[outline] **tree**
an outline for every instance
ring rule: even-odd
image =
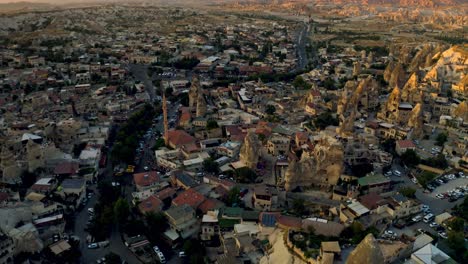
[[[255,181],[257,177],[257,174],[251,169],[247,167],[243,167],[235,170],[236,178],[237,181],[243,183],[251,183]]]
[[[337,126],[339,123],[338,119],[333,117],[331,113],[330,112],[326,112],[319,114],[314,121],[313,120],[315,127],[321,130],[322,130],[329,126]]]
[[[272,105],[267,105],[266,108],[265,112],[269,115],[273,115],[276,111],[276,108]]]
[[[204,258],[206,251],[205,247],[202,245],[198,239],[189,239],[184,242],[183,249],[185,253],[189,258],[189,263],[197,264],[201,264],[205,263]]]
[[[121,198],[119,198],[116,202],[113,209],[116,222],[121,226],[126,223],[127,220],[130,213],[130,208],[128,203],[125,199]]]
[[[204,160],[203,165],[205,171],[211,173],[217,174],[219,171],[219,166],[217,162],[212,158],[208,158]]]
[[[444,133],[439,133],[436,138],[436,145],[441,146],[443,146],[446,142],[448,138],[448,135],[447,134],[443,132]]]
[[[326,78],[323,84],[324,88],[328,90],[335,90],[337,89],[336,84],[334,80],[332,78],[328,77],[327,80]]]
[[[232,206],[237,204],[238,205],[240,201],[239,194],[240,192],[239,187],[236,186],[230,190],[227,195],[226,199],[226,203],[228,206]]]
[[[108,264],[121,264],[122,262],[121,257],[115,253],[114,252],[110,252],[105,256],[106,260],[105,263]]]
[[[453,210],[457,216],[461,217],[462,218],[466,221],[468,221],[468,196],[465,196],[464,201],[460,204],[454,207]]]
[[[416,190],[414,188],[408,187],[404,187],[399,190],[401,194],[405,196],[406,197],[411,198],[415,198],[415,196]]]
[[[298,76],[296,76],[292,84],[293,84],[294,87],[298,89],[309,89],[311,88],[311,84],[307,83],[299,74]]]
[[[300,198],[298,199],[294,199],[293,202],[293,210],[297,215],[302,216],[305,210],[304,199],[300,199]]]
[[[449,222],[449,227],[451,227],[452,231],[459,232],[463,232],[465,223],[464,219],[463,219],[460,217],[455,217],[454,219]]]
[[[154,243],[158,241],[162,238],[162,234],[163,234],[167,227],[167,220],[163,214],[161,213],[157,213],[152,212],[145,214],[146,229],[147,229],[146,235],[150,241]]]
[[[422,163],[429,166],[436,167],[442,169],[446,169],[448,166],[448,162],[443,154],[439,153],[436,157],[431,157],[425,160],[421,160],[421,164]]]
[[[452,248],[455,252],[459,253],[463,253],[464,249],[465,251],[465,246],[464,233],[462,232],[449,231],[448,236],[447,242],[451,249]]]
[[[206,129],[209,130],[214,129],[219,127],[219,126],[216,120],[212,119],[209,119],[207,122]]]
[[[407,149],[401,156],[401,160],[405,165],[410,166],[414,166],[419,164],[420,163],[420,159],[416,152],[414,150],[410,149]]]

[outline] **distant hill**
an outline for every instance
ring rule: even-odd
[[[464,0],[315,0],[316,3],[329,4],[349,4],[372,5],[385,5],[402,6],[426,7],[449,6],[454,6],[463,3]]]
[[[29,2],[23,1],[21,2],[0,3],[0,13],[8,13],[8,12],[24,10],[26,11],[29,10],[33,10],[51,8],[54,6],[52,5],[47,3],[43,3]]]

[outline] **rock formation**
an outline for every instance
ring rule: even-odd
[[[396,86],[401,87],[404,85],[405,79],[405,73],[403,67],[404,66],[400,63],[397,63],[391,74],[389,81],[388,79],[389,87],[394,87]]]
[[[192,110],[194,108],[197,101],[198,96],[200,88],[200,82],[197,76],[195,76],[192,78],[191,85],[189,92],[189,106]]]
[[[464,77],[465,73],[468,69],[468,46],[455,46],[433,57],[438,60],[437,61],[423,78],[423,81],[428,82],[436,82],[457,83],[461,81]]]
[[[422,107],[420,103],[419,103],[413,108],[408,121],[408,125],[407,126],[412,129],[411,136],[412,139],[417,139],[422,137],[423,135],[423,118],[424,120]]]
[[[396,65],[396,64],[392,59],[388,64],[384,72],[384,80],[387,82],[389,82],[393,71]]]
[[[423,99],[423,94],[422,90],[419,89],[418,76],[416,72],[413,72],[403,88],[401,92],[401,99],[403,102],[416,103],[422,103]]]
[[[355,119],[360,117],[360,110],[372,108],[377,105],[375,99],[378,95],[378,85],[374,78],[370,77],[362,80],[358,83],[353,81],[348,81],[345,86],[337,106],[337,114],[339,118],[340,125],[337,131],[338,134],[347,134],[352,133]]]
[[[358,245],[350,254],[347,259],[346,264],[379,264],[384,263],[384,257],[380,247],[378,243],[372,234],[368,234]]]
[[[17,165],[15,156],[14,156],[13,152],[9,150],[9,148],[5,145],[3,145],[1,150],[0,157],[0,168],[2,172],[2,182],[13,184],[21,181],[21,177],[22,169]]]
[[[465,122],[468,121],[468,105],[465,100],[456,107],[453,113],[454,116],[462,118]]]
[[[207,106],[206,101],[204,97],[203,93],[199,93],[197,98],[196,109],[196,117],[202,117],[206,115],[207,111]]]
[[[261,148],[262,147],[260,142],[257,136],[254,132],[249,132],[246,136],[244,140],[243,144],[240,150],[240,161],[241,161],[248,167],[252,169],[255,169],[257,165],[259,159]]]
[[[401,93],[399,88],[395,87],[392,92],[388,98],[387,102],[382,107],[381,112],[378,113],[378,118],[391,122],[394,122],[398,120],[399,114],[399,108],[401,97]]]
[[[312,154],[310,155],[304,153],[299,161],[293,160],[289,165],[285,175],[285,189],[289,191],[294,189],[297,187],[308,187],[314,185],[320,185],[324,186],[335,185],[338,181],[343,169],[343,165],[344,157],[342,144],[334,138],[330,136],[322,136],[315,146]]]
[[[358,61],[354,63],[353,68],[353,76],[358,76],[361,72],[361,63]]]

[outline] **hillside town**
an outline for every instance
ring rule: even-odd
[[[330,23],[310,15],[291,18],[272,13],[224,11],[220,8],[205,9],[115,4],[5,15],[0,17],[0,257],[0,264],[21,263],[308,263],[316,264],[353,263],[468,263],[468,44],[438,40],[405,42],[398,31],[384,37],[392,40],[389,45],[377,46],[352,43],[349,38],[373,40],[381,38],[352,31],[338,31],[341,22]]]

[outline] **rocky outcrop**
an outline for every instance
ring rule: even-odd
[[[17,165],[15,156],[14,155],[12,151],[5,145],[4,145],[1,150],[0,157],[0,168],[2,172],[2,182],[13,184],[21,182],[21,177],[20,177],[23,170]]]
[[[202,117],[206,115],[207,111],[207,104],[205,99],[203,93],[199,93],[198,98],[197,96],[196,113],[196,117]]]
[[[465,100],[456,107],[453,113],[454,116],[457,117],[462,118],[465,122],[468,121],[468,105]]]
[[[422,107],[420,103],[418,103],[412,110],[412,111],[409,118],[407,126],[412,129],[411,134],[411,138],[414,139],[418,139],[422,137],[423,135],[423,120],[424,120]]]
[[[254,132],[249,132],[246,136],[244,140],[243,144],[240,150],[240,161],[241,161],[248,167],[252,169],[255,169],[259,160],[261,148],[262,146],[257,136]]]
[[[372,234],[368,234],[358,245],[350,254],[347,259],[346,264],[379,264],[384,263],[384,257],[381,249],[378,243],[375,238]]]
[[[468,45],[463,46],[455,46],[433,57],[438,60],[437,61],[428,72],[424,77],[423,80],[427,82],[434,82],[443,81],[449,83],[457,83],[465,77],[465,73],[468,69]]]
[[[293,160],[289,165],[285,175],[285,189],[289,191],[299,187],[309,187],[313,185],[325,186],[334,185],[337,183],[343,169],[343,165],[344,157],[342,144],[333,137],[323,135],[321,139],[317,142],[311,155],[306,154],[304,153],[299,161]]]
[[[419,89],[418,75],[415,71],[414,74],[413,72],[403,88],[401,92],[401,99],[403,102],[416,103],[421,103],[423,100],[423,91]]]
[[[358,76],[361,72],[361,63],[358,61],[354,63],[353,68],[353,76]]]
[[[189,106],[190,108],[194,108],[197,101],[198,96],[200,88],[200,82],[197,76],[196,75],[192,78],[191,85],[189,92]]]
[[[402,64],[401,63],[397,63],[391,74],[389,81],[388,79],[389,87],[394,87],[396,86],[401,87],[404,85],[405,81],[406,78],[404,69]]]
[[[381,111],[377,114],[378,118],[391,122],[394,122],[398,120],[399,114],[399,108],[401,97],[401,93],[399,88],[395,87],[392,92],[388,98],[387,102],[383,105]]]
[[[392,59],[388,64],[384,72],[384,79],[387,83],[389,82],[393,71],[396,65],[396,64]]]
[[[340,123],[337,133],[342,134],[352,133],[355,119],[360,117],[360,110],[367,110],[376,106],[376,99],[378,95],[378,89],[379,87],[375,79],[369,76],[369,77],[360,81],[359,83],[352,81],[347,82],[337,106],[337,113]]]

